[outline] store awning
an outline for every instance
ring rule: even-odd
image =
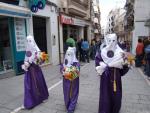
[[[32,17],[31,16],[31,11],[27,8],[22,7],[14,5],[4,3],[0,2],[0,15],[2,15],[12,17],[28,18]]]

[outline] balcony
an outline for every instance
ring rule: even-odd
[[[80,17],[86,17],[87,16],[87,12],[89,7],[88,2],[88,0],[69,0],[68,11],[69,13]]]
[[[70,0],[72,1],[80,4],[86,8],[88,7],[88,0]]]

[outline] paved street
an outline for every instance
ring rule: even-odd
[[[127,75],[122,78],[123,82],[123,95],[122,108],[120,113],[150,113],[150,87],[139,71],[139,69],[133,69],[129,71]],[[83,64],[83,65],[81,69],[80,82],[80,90],[78,102],[75,113],[97,113],[98,109],[99,95],[99,76],[97,76],[95,70],[93,61],[92,61],[88,64]],[[21,110],[17,113],[66,113],[63,98],[62,83],[60,82],[62,78],[60,73],[59,72],[59,67],[57,66],[48,66],[43,69],[45,75],[46,81],[50,91],[49,92],[50,96],[48,100],[44,103],[43,103],[31,110]],[[11,112],[22,105],[23,97],[23,76],[16,76],[18,77],[9,78],[0,80],[0,88],[1,92],[0,101],[0,113],[9,113]]]

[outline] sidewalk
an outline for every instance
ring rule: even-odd
[[[24,75],[20,75],[22,76],[17,76],[9,78],[3,79],[0,80],[0,113],[9,113],[15,109],[16,108],[20,107],[22,105],[23,101],[24,85]],[[45,76],[46,82],[48,86],[49,87],[56,83],[57,82],[61,80],[61,76],[59,72],[59,66],[54,66],[48,65],[50,66],[47,66],[42,69]]]
[[[133,68],[135,69],[130,70],[127,75],[122,78],[123,86],[123,93],[122,108],[120,112],[121,113],[150,113],[150,87],[145,80],[137,68]],[[99,93],[99,75],[98,77],[95,71],[94,63],[92,60],[90,63],[86,63],[85,65],[81,67],[80,84],[80,90],[78,102],[75,113],[98,113]],[[19,76],[17,77],[16,77],[0,80],[0,113],[9,113],[15,109],[21,106],[23,101],[23,76]],[[64,104],[62,87],[62,83],[60,83],[56,85],[58,86],[52,87],[54,88],[49,91],[50,96],[47,102],[43,103],[31,110],[22,110],[16,113],[66,113],[66,110]],[[57,66],[56,66],[45,67],[44,72],[45,76],[48,87],[50,87],[59,82],[62,78],[60,73],[59,72],[59,67]]]
[[[122,108],[120,113],[150,113],[150,85],[148,85],[148,84],[144,78],[142,74],[140,69],[139,68],[135,68],[131,70],[130,70],[126,76],[122,78],[123,82],[123,95]]]

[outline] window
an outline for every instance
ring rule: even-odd
[[[0,16],[0,37],[1,35],[0,40],[0,73],[1,71],[5,71],[11,69],[12,69],[12,59],[11,48],[10,43],[9,30],[8,23],[8,19],[9,18],[5,17]]]

